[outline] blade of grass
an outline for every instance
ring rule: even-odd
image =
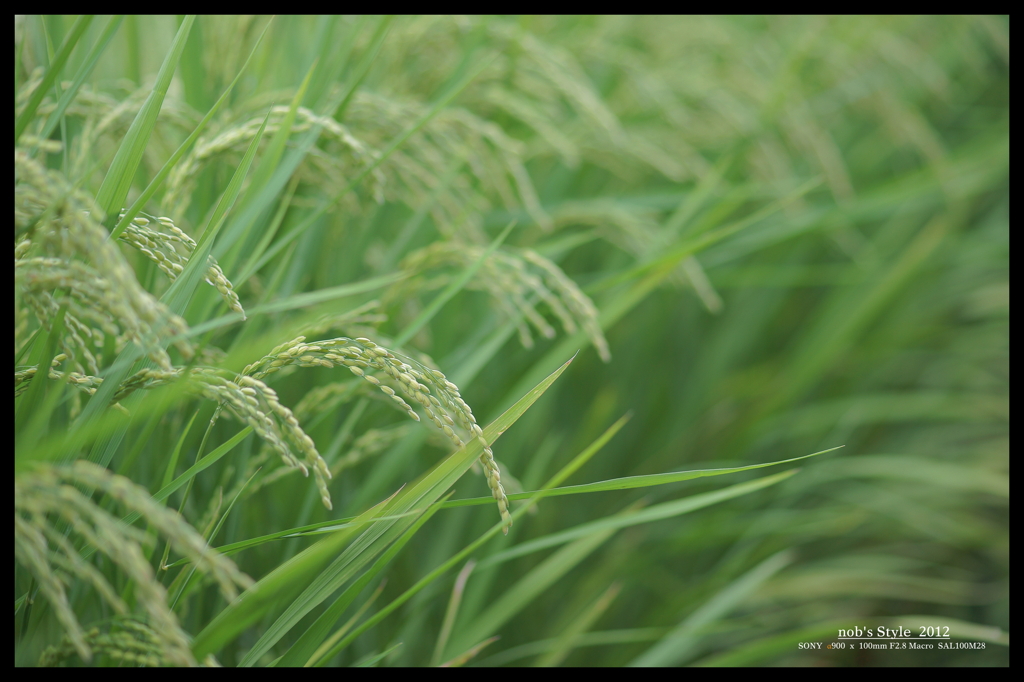
[[[211,452],[168,484],[164,485],[159,491],[153,494],[153,498],[158,501],[165,500],[172,494],[191,479],[226,455],[246,438],[252,431],[252,427],[246,427]]]
[[[505,591],[495,602],[454,637],[450,648],[457,650],[464,649],[482,636],[489,636],[517,614],[564,575],[589,556],[614,534],[616,528],[607,528],[588,534],[562,548],[533,569]]]
[[[339,121],[343,121],[345,112],[355,93],[369,72],[370,68],[374,62],[387,35],[389,27],[395,17],[388,15],[380,18],[375,28],[368,47],[346,82],[346,88],[344,96],[332,113],[332,117]]]
[[[750,596],[759,586],[795,559],[794,551],[786,549],[769,557],[723,589],[689,616],[675,629],[670,632],[659,642],[630,663],[630,667],[645,667],[673,665],[685,661],[695,648],[703,629],[731,611]]]
[[[328,632],[335,622],[340,618],[351,603],[362,591],[390,562],[419,530],[441,507],[440,502],[430,506],[401,537],[384,552],[371,568],[366,571],[345,590],[335,601],[306,631],[282,658],[281,665],[303,665],[308,667],[310,661],[315,660],[339,639],[344,636],[354,623],[347,623],[329,637]],[[448,499],[450,493],[441,499]],[[244,660],[240,665],[246,665]]]
[[[266,651],[307,613],[340,586],[337,582],[345,579],[383,549],[382,545],[393,539],[386,533],[398,522],[389,522],[353,542],[333,563],[329,573],[323,570],[331,557],[348,544],[354,532],[351,528],[337,531],[279,567],[219,614],[195,637],[192,651],[200,659],[213,652],[235,637],[248,625],[264,615],[279,600],[289,599],[302,588],[307,588],[301,598],[290,602],[288,607],[262,638],[261,648]],[[415,507],[432,504],[446,492],[469,468],[483,450],[479,440],[475,439],[441,462],[410,488],[377,505],[360,516],[360,520],[388,514],[404,513]],[[484,429],[484,438],[492,444],[506,430],[541,396],[569,365],[570,360],[524,396],[508,411]],[[406,526],[397,526],[397,536],[406,530]]]
[[[250,227],[257,211],[249,210],[251,206],[258,203],[261,210],[278,193],[265,191],[272,176],[278,169],[297,116],[298,109],[302,103],[311,80],[320,61],[314,60],[292,99],[288,109],[265,149],[258,166],[254,172],[245,193],[239,201],[238,215],[224,231],[217,245],[217,254],[219,258],[237,244],[242,236]]]
[[[123,139],[96,195],[97,203],[104,214],[104,224],[110,231],[117,224],[119,214],[156,122],[165,97],[195,19],[195,15],[188,15],[184,20],[178,30],[171,47],[162,64],[157,76],[156,83]]]
[[[111,232],[110,239],[115,239],[125,230],[127,226],[138,214],[161,186],[177,163],[192,146],[210,122],[228,100],[231,93],[241,77],[246,71],[255,53],[269,29],[273,19],[271,19],[264,28],[248,57],[231,82],[222,93],[220,97],[186,139],[168,159],[137,199],[128,207]]]
[[[574,648],[615,645],[659,640],[666,632],[667,628],[653,627],[600,631],[580,634],[570,642],[570,646]],[[547,638],[510,648],[481,661],[481,666],[496,667],[503,666],[514,661],[533,656],[541,655],[549,651],[559,643],[558,638]]]
[[[680,499],[647,508],[606,517],[523,543],[515,547],[493,555],[481,561],[479,565],[484,567],[500,563],[544,549],[566,543],[606,529],[618,529],[669,518],[694,511],[721,502],[754,492],[785,480],[796,473],[798,469],[788,471],[756,479],[717,490]]]
[[[124,414],[115,410],[106,410],[94,419],[82,425],[77,431],[59,430],[44,434],[32,452],[21,452],[16,450],[15,471],[21,471],[31,462],[41,462],[45,461],[65,463],[82,452],[82,450],[118,428],[118,424],[125,420]],[[159,387],[150,392],[150,398],[138,406],[132,413],[132,417],[141,419],[168,410],[178,402],[187,398],[188,394],[183,384],[178,382],[170,385]]]
[[[481,63],[435,101],[431,107],[415,122],[393,140],[385,149],[336,195],[311,214],[303,221],[246,267],[238,279],[241,283],[256,272],[302,234],[343,198],[351,190],[357,186],[403,144],[438,114],[474,79],[493,62],[493,58]]]
[[[48,139],[63,117],[65,111],[74,99],[85,80],[92,72],[96,64],[120,26],[124,15],[116,15],[110,19],[102,35],[87,55],[70,87],[62,93],[61,97],[55,109],[51,112],[46,121],[39,136],[41,140]]]
[[[674,266],[687,258],[760,221],[781,210],[823,183],[822,178],[814,178],[802,184],[783,197],[739,220],[711,231],[700,234],[694,234],[683,240],[681,244],[668,252],[652,258],[647,261],[587,288],[587,293],[596,293],[635,279],[652,271],[660,270],[668,265]]]
[[[255,156],[270,116],[269,111],[226,188],[183,271],[174,281],[161,298],[174,313],[183,314],[193,293],[206,272],[208,258],[215,240],[227,216],[239,194],[243,183]]]
[[[36,344],[41,347],[41,355],[35,365],[39,369],[26,394],[22,396],[17,409],[15,421],[19,436],[16,440],[16,462],[19,458],[24,462],[35,455],[39,443],[50,429],[56,409],[69,398],[69,390],[70,372],[66,372],[60,381],[49,380],[49,371],[57,352],[57,343],[65,327],[66,304],[62,304],[48,334],[37,337]],[[34,348],[33,355],[38,353]]]
[[[838,449],[834,448],[817,453],[776,462],[723,469],[700,470],[631,477],[544,490],[544,496],[554,496],[636,488],[678,482],[702,477],[734,473],[801,460]],[[359,516],[341,518],[288,529],[217,547],[218,552],[228,555],[280,539],[328,533],[365,524],[402,518],[419,513],[416,509],[403,514],[384,516],[358,522]],[[183,485],[228,453],[250,433],[248,426],[169,483],[152,496],[159,501],[166,499]],[[576,529],[570,529],[566,535],[558,534],[527,543],[485,560],[486,564],[494,563],[559,544],[575,537]],[[628,421],[628,417],[623,417],[611,427],[582,453],[588,457],[597,452]],[[444,501],[442,508],[494,504],[491,496]],[[509,500],[528,500],[543,491],[509,494]],[[663,505],[645,510],[652,520],[660,513]],[[125,517],[124,522],[131,523],[139,517],[136,513]],[[168,565],[169,569],[188,562],[183,559]]]
[[[371,525],[326,569],[308,587],[284,612],[250,651],[260,655],[275,643],[307,613],[352,577],[375,556],[379,554],[413,522],[409,518],[391,522]],[[474,439],[396,496],[387,508],[388,513],[403,513],[414,507],[431,504],[449,489],[469,468],[483,451],[479,439]],[[523,414],[569,364],[570,360],[537,387],[528,393],[510,410],[484,430],[484,439],[491,444]]]
[[[497,249],[504,241],[517,222],[512,220],[475,262],[468,267],[439,294],[432,301],[395,339],[395,345],[401,346],[414,336],[422,327],[430,321],[451,298],[461,291],[482,265]]]
[[[371,595],[355,612],[349,619],[339,630],[346,632],[354,626],[362,618],[365,613],[380,596],[387,583],[386,577]],[[277,665],[276,661],[273,665]]]
[[[559,551],[518,582],[498,599],[489,609],[466,626],[462,641],[466,641],[482,628],[489,633],[511,618],[552,584],[547,573],[551,571],[567,571],[572,568],[571,563],[588,545],[582,541],[597,535],[605,537],[619,529],[679,516],[724,501],[749,494],[787,479],[799,470],[789,471],[645,509],[632,506],[614,515],[533,540],[482,560],[478,565],[484,569],[530,553],[569,542],[574,544]]]
[[[435,206],[442,195],[450,190],[452,184],[466,163],[465,157],[460,156],[451,163],[427,201],[421,203],[415,212],[406,222],[397,236],[391,242],[386,253],[378,265],[378,271],[387,271],[392,269],[409,242],[415,235],[422,225],[426,217]]]
[[[320,16],[312,51],[323,64],[310,84],[309,95],[315,109],[319,109],[329,95],[331,86],[340,81],[345,68],[349,62],[356,38],[364,34],[365,25],[370,21],[370,16],[362,15],[357,18],[340,43],[336,39],[336,28],[342,22],[339,15]]]
[[[766,463],[728,468],[696,470],[627,477],[552,489],[545,493],[546,497],[647,487],[695,479],[696,478],[734,473],[798,461],[837,450],[846,446],[838,446],[811,454],[789,459]],[[446,508],[487,504],[493,501],[491,497],[478,497],[453,500],[445,504]],[[510,494],[509,499],[527,499],[539,491]]]
[[[196,411],[183,430],[171,454],[164,472],[162,487],[168,485],[171,481],[186,438],[190,432],[195,420],[200,412]]]
[[[621,583],[615,582],[609,588],[567,626],[559,636],[551,650],[535,662],[535,667],[552,667],[560,665],[573,650],[572,642],[587,631],[607,609],[617,596],[621,589]]]
[[[15,366],[20,365],[22,360],[28,352],[34,348],[35,339],[38,337],[43,328],[41,327],[33,331],[24,341],[21,347],[16,352],[14,362]]]
[[[763,413],[772,412],[796,399],[825,369],[839,354],[843,353],[872,320],[883,312],[888,301],[909,282],[914,274],[937,248],[960,217],[955,210],[952,215],[948,211],[937,215],[924,226],[895,262],[875,279],[872,286],[859,289],[843,299],[844,306],[832,306],[816,319],[812,328],[801,337],[801,341],[786,360],[785,378],[762,404]]]
[[[76,21],[67,35],[59,51],[50,64],[38,86],[33,93],[21,114],[16,117],[15,126],[15,145],[17,145],[20,138],[29,124],[35,117],[35,113],[45,96],[57,81],[71,53],[94,18],[92,15],[82,15]]]
[[[251,319],[257,315],[283,311],[289,311],[325,302],[339,299],[371,291],[385,287],[403,279],[404,275],[396,273],[338,286],[294,295],[249,308],[246,313],[246,319]],[[190,327],[187,333],[174,337],[171,341],[190,338],[243,321],[240,313],[230,313]]]
[[[414,509],[402,514],[375,517],[371,519],[362,519],[358,516],[348,517],[295,527],[269,534],[232,543],[214,548],[222,554],[229,555],[276,540],[328,534],[346,528],[353,528],[363,525],[388,521],[422,514],[423,509]],[[168,569],[188,563],[188,559],[181,559],[167,565]]]
[[[675,211],[664,224],[661,231],[661,236],[666,242],[670,242],[680,234],[685,234],[685,228],[690,220],[719,186],[728,170],[736,158],[736,154],[725,154],[715,165],[711,170],[700,179],[693,191],[687,194],[679,204]]]
[[[313,664],[322,666],[358,636],[375,625],[465,558],[505,528],[505,521],[499,521],[481,536],[439,566],[338,643]],[[553,488],[570,476],[588,461],[628,420],[628,415],[621,418],[614,424],[597,440],[580,453],[549,480],[544,489]],[[541,490],[532,497],[529,502],[512,512],[513,520],[531,511],[545,494],[545,490]]]
[[[380,653],[366,657],[357,661],[354,665],[354,667],[369,667],[374,665],[382,660],[403,646],[403,642],[399,642]]]
[[[168,594],[176,595],[170,601],[170,608],[173,610],[182,596],[186,594],[197,569],[193,564],[191,568],[188,572],[182,571],[179,576],[171,585],[168,590]],[[217,521],[216,525],[207,539],[206,547],[209,548],[209,543],[216,537],[235,504],[245,489],[249,485],[259,472],[258,468],[240,488],[229,504],[227,508]],[[180,588],[175,589],[180,582]]]
[[[15,432],[20,435],[38,433],[39,428],[29,430],[25,428],[31,421],[37,421],[48,392],[53,389],[48,376],[53,359],[57,354],[57,345],[64,328],[64,318],[67,311],[67,304],[60,306],[49,331],[42,329],[35,339],[28,363],[37,367],[37,375],[30,384],[27,391],[16,401],[15,424]]]
[[[274,607],[294,597],[355,534],[356,528],[377,516],[398,493],[392,495],[358,516],[354,525],[335,532],[286,562],[263,578],[217,615],[196,637],[193,644],[193,651],[212,653],[231,640]]]
[[[453,628],[466,583],[476,564],[475,560],[470,559],[456,577],[456,578],[435,647],[431,665],[439,665]]]
[[[201,472],[215,463],[233,449],[252,432],[252,427],[247,427],[215,449],[202,459],[169,483],[165,485],[156,493],[152,495],[153,500],[160,502],[167,499],[173,493],[185,485]],[[132,524],[141,517],[141,512],[135,511],[125,516],[120,520],[121,524],[127,526]],[[83,550],[82,557],[87,558],[96,551],[96,547],[90,546]]]
[[[276,540],[304,535],[319,535],[353,525],[358,516],[351,516],[330,521],[325,521],[274,532],[268,535],[250,539],[216,548],[221,554],[231,554]],[[609,439],[629,421],[629,415],[623,417],[607,428],[604,433],[593,442],[579,455],[585,461],[599,451]],[[368,522],[379,521],[409,515],[409,513],[388,517],[378,517]],[[520,495],[518,499],[523,499],[540,494],[536,492],[524,496]],[[441,509],[452,506],[453,501],[442,503]],[[485,498],[490,504],[494,503],[494,498]],[[552,488],[554,492],[561,488]]]
[[[443,668],[460,667],[475,657],[485,648],[491,644],[499,640],[501,636],[493,636],[473,646],[463,653],[456,656],[437,667]]]
[[[125,197],[159,113],[161,105],[195,17],[190,15],[181,23],[170,52],[166,55],[157,78],[157,82],[122,142],[99,190],[97,201],[106,213],[105,224],[112,229],[116,221],[118,209]],[[72,453],[80,448],[82,427],[97,417],[100,411],[106,408],[116,390],[140,354],[139,348],[129,343],[104,375],[104,383],[91,398],[70,428],[73,438]],[[104,466],[109,463],[125,434],[128,425],[122,423],[101,443],[94,446],[91,458]],[[183,275],[190,272],[189,279],[194,281],[192,289],[198,281],[198,264],[190,260]],[[167,292],[182,291],[185,277],[179,277]],[[205,272],[206,255],[209,251],[208,245],[204,254],[197,254]],[[141,397],[137,394],[129,397],[128,404],[135,405]]]

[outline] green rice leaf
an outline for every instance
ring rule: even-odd
[[[631,667],[647,667],[673,665],[686,660],[694,649],[701,630],[725,615],[748,598],[759,586],[793,561],[795,557],[791,550],[784,550],[769,557],[723,589],[690,615],[676,628],[670,632],[659,642],[643,654],[632,661]]]
[[[123,20],[123,15],[118,15],[110,18],[101,36],[93,46],[71,84],[61,95],[56,107],[48,116],[39,136],[40,139],[48,139],[62,119],[67,108],[75,98],[85,80],[92,72],[103,53],[118,30]]]
[[[126,228],[131,221],[135,218],[161,186],[177,163],[192,146],[215,116],[228,101],[231,93],[248,66],[271,24],[268,22],[242,67],[215,103],[187,138],[168,159],[160,170],[135,201],[125,211],[111,232],[111,239],[116,239]]]
[[[355,533],[355,527],[340,530],[302,553],[263,579],[215,618],[195,639],[192,651],[200,658],[218,649],[275,604],[288,600],[287,608],[261,640],[261,649],[265,651],[291,629],[300,618],[325,599],[408,528],[411,522],[395,521],[376,525],[354,541],[323,571],[326,561],[349,543]],[[378,504],[360,516],[359,520],[408,512],[416,506],[434,504],[483,452],[479,441],[475,439],[440,463],[415,484]],[[487,442],[493,443],[537,400],[568,366],[570,360],[524,396],[509,410],[483,430]],[[293,596],[308,584],[302,595],[292,601]]]
[[[17,145],[24,131],[34,118],[40,103],[60,77],[65,64],[84,33],[91,23],[94,17],[90,15],[82,15],[76,21],[67,35],[59,51],[54,57],[23,111],[17,115],[15,122],[15,145]]]
[[[187,41],[189,32],[195,20],[195,16],[186,16],[178,30],[173,43],[161,66],[156,82],[145,103],[134,120],[120,145],[97,193],[96,200],[105,217],[105,224],[111,231],[117,222],[119,214],[158,117],[169,86]]]

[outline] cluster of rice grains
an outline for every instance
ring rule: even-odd
[[[141,214],[132,220],[120,236],[120,240],[134,247],[155,263],[168,277],[172,282],[182,273],[197,244],[190,236],[177,227],[169,217],[157,217]],[[237,294],[217,262],[212,256],[208,256],[208,267],[204,280],[218,291],[231,310],[240,314],[245,320],[245,314]],[[188,255],[181,255],[176,248],[181,247]],[[167,232],[156,229],[155,225],[161,225]],[[119,218],[125,217],[123,212]]]
[[[366,338],[353,339],[342,337],[306,343],[305,337],[301,336],[273,349],[271,353],[245,368],[242,373],[244,380],[262,384],[261,379],[287,366],[312,367],[347,367],[352,373],[377,387],[417,422],[421,417],[406,400],[417,403],[440,431],[458,448],[465,444],[453,427],[458,426],[482,444],[483,450],[480,460],[490,489],[505,525],[504,532],[512,524],[507,497],[501,483],[499,470],[490,447],[468,404],[460,396],[458,388],[439,371],[427,368],[412,358],[407,358],[414,366],[398,358],[396,354]],[[314,466],[324,503],[330,507],[325,478],[331,477],[327,466]],[[308,445],[314,455],[313,443],[309,440]],[[279,449],[286,462],[290,462],[284,452]],[[317,462],[323,462],[316,453]]]
[[[159,667],[173,664],[164,657],[156,631],[141,622],[123,618],[119,623],[120,631],[103,632],[98,628],[91,628],[83,633],[82,639],[93,655],[104,656],[119,664],[146,667]],[[66,635],[58,645],[49,647],[42,652],[38,663],[39,667],[55,667],[74,663],[74,656],[79,653],[73,641]]]
[[[158,366],[157,375],[178,375],[165,349],[169,339],[186,331],[185,322],[139,285],[134,272],[114,244],[109,242],[105,228],[97,222],[98,210],[87,195],[69,186],[63,176],[42,166],[23,151],[16,148],[15,275],[19,295],[32,311],[39,325],[49,330],[62,305],[67,306],[60,349],[47,375],[54,380],[68,379],[69,384],[91,395],[103,381],[97,376],[105,360],[102,353],[108,338],[113,340],[113,351],[118,352],[130,341],[139,345]],[[140,215],[131,221],[119,239],[149,257],[173,281],[183,271],[197,244],[168,218]],[[232,310],[246,317],[236,293],[216,261],[210,257],[204,281],[214,287]],[[15,396],[23,392],[37,373],[37,367],[20,367],[15,372]],[[27,315],[16,326],[16,339],[27,338],[30,327]],[[184,358],[192,357],[193,350],[189,342],[177,341],[173,343]],[[140,381],[148,377],[133,377],[119,391],[122,397]],[[77,394],[71,402],[72,417],[79,412],[81,403]],[[66,361],[68,372],[58,371],[58,366]]]
[[[219,157],[230,152],[242,153],[263,126],[266,118],[265,134],[268,138],[280,129],[289,111],[288,106],[272,106],[267,120],[264,112],[257,113],[200,139],[190,153],[171,171],[162,205],[179,216],[190,204],[196,181],[202,169]],[[371,166],[375,161],[375,152],[353,136],[347,127],[329,116],[318,116],[307,108],[299,107],[296,112],[296,119],[291,128],[292,134],[304,133],[317,125],[326,150],[314,146],[300,169],[303,179],[327,187],[342,187],[352,173]],[[385,174],[375,167],[368,177],[369,192],[378,203],[384,200]]]
[[[523,163],[524,146],[503,132],[501,128],[461,108],[444,109],[425,124],[423,132],[391,152],[382,164],[375,166],[380,150],[426,115],[428,108],[414,102],[358,90],[345,111],[345,125],[300,106],[296,111],[292,134],[319,128],[320,144],[311,148],[296,174],[302,181],[331,195],[367,168],[372,168],[358,193],[351,193],[342,200],[358,205],[360,194],[380,204],[386,200],[404,203],[417,210],[428,211],[445,238],[475,241],[483,237],[479,216],[494,206],[525,209],[534,221],[548,229],[552,221],[542,207]],[[290,108],[270,105],[267,97],[258,97],[211,125],[211,129],[170,173],[162,205],[173,215],[181,215],[188,208],[199,172],[213,163],[242,154],[266,121],[266,137],[279,130]]]
[[[399,359],[394,353],[365,338],[351,339],[343,337],[308,343],[301,336],[273,349],[269,354],[247,367],[233,379],[222,376],[223,372],[212,368],[173,369],[145,368],[123,381],[113,396],[113,407],[124,410],[118,403],[136,391],[149,389],[187,379],[185,388],[195,395],[215,402],[248,426],[289,466],[308,476],[311,469],[324,507],[333,508],[328,485],[333,473],[292,411],[280,402],[276,393],[262,379],[285,367],[346,367],[355,375],[370,383],[413,420],[420,421],[420,416],[406,400],[417,403],[445,437],[458,448],[465,444],[454,427],[459,427],[482,444],[483,452],[480,458],[488,484],[507,529],[512,524],[508,509],[509,504],[492,451],[468,404],[462,398],[457,387],[440,372],[426,367],[415,359],[407,358],[415,367]],[[102,378],[74,372],[63,373],[55,369],[67,357],[60,353],[54,360],[48,376],[55,380],[67,380],[69,384],[88,394],[94,393],[103,382]],[[32,367],[15,373],[16,395],[22,393],[37,373],[37,368]],[[375,451],[377,444],[359,439],[350,458],[361,459],[364,450]],[[338,470],[354,463],[349,461],[338,465]],[[383,379],[372,374],[376,369]],[[381,436],[373,432],[375,440]]]
[[[107,632],[95,626],[84,632],[82,638],[94,657],[99,656],[101,664],[108,665],[143,667],[165,667],[175,665],[175,661],[167,657],[163,645],[160,632],[141,621],[131,618],[117,617]],[[70,636],[65,635],[58,645],[47,647],[42,653],[38,661],[38,667],[64,667],[82,665],[75,657],[81,655]],[[208,667],[221,667],[211,653],[201,664]],[[185,659],[190,665],[197,664],[192,659]]]
[[[466,286],[486,291],[516,323],[520,341],[525,348],[533,348],[531,326],[546,338],[555,338],[556,331],[535,308],[534,301],[542,301],[560,321],[566,333],[571,334],[582,328],[605,363],[611,360],[610,350],[602,332],[597,309],[591,300],[555,263],[532,250],[507,248],[497,250],[484,260],[475,278]],[[485,247],[457,242],[438,242],[412,253],[401,262],[402,270],[413,275],[391,289],[389,298],[398,299],[419,291],[446,286],[450,275],[436,274],[443,268],[467,268],[484,256]]]
[[[96,375],[101,362],[97,355],[107,334],[116,337],[119,345],[128,339],[140,346],[159,367],[169,370],[172,366],[165,348],[170,338],[186,331],[185,320],[172,312],[139,284],[132,269],[115,245],[108,241],[108,232],[95,219],[98,209],[86,194],[70,186],[63,176],[44,167],[21,150],[15,149],[16,186],[15,191],[15,278],[21,298],[29,305],[44,328],[49,329],[62,304],[66,304],[65,329],[61,350],[69,357],[77,371]],[[191,357],[192,349],[186,342],[175,342],[183,357]],[[59,302],[53,293],[59,290],[66,292]]]
[[[167,606],[167,592],[156,576],[141,546],[152,540],[142,530],[123,523],[120,518],[100,506],[81,488],[101,491],[147,520],[151,527],[202,572],[213,578],[228,602],[238,595],[237,587],[249,588],[254,582],[240,572],[232,561],[209,548],[205,539],[176,512],[155,501],[144,488],[93,463],[79,460],[69,465],[47,467],[20,474],[15,478],[15,556],[20,563],[29,568],[66,631],[70,647],[84,660],[91,660],[94,644],[103,649],[109,642],[92,638],[81,629],[67,593],[78,582],[91,585],[114,614],[125,615],[131,611],[117,590],[97,568],[81,554],[80,546],[96,547],[131,580],[135,587],[133,597],[146,613],[156,638],[145,651],[175,665],[195,665],[187,635],[183,632],[173,611]],[[133,662],[146,664],[153,661],[149,656]]]

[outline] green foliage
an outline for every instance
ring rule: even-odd
[[[991,17],[533,17],[113,17],[16,17],[15,108],[15,664],[428,665],[1007,665],[1009,636],[1008,429],[1009,20]],[[854,626],[950,627],[952,638],[987,643],[984,649],[905,651],[799,649]]]

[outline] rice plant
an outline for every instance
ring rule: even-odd
[[[1008,372],[1009,43],[1006,17],[305,17],[17,16],[15,40],[15,661],[17,665],[423,666],[1009,665]],[[864,646],[856,630],[906,630],[931,649]]]

